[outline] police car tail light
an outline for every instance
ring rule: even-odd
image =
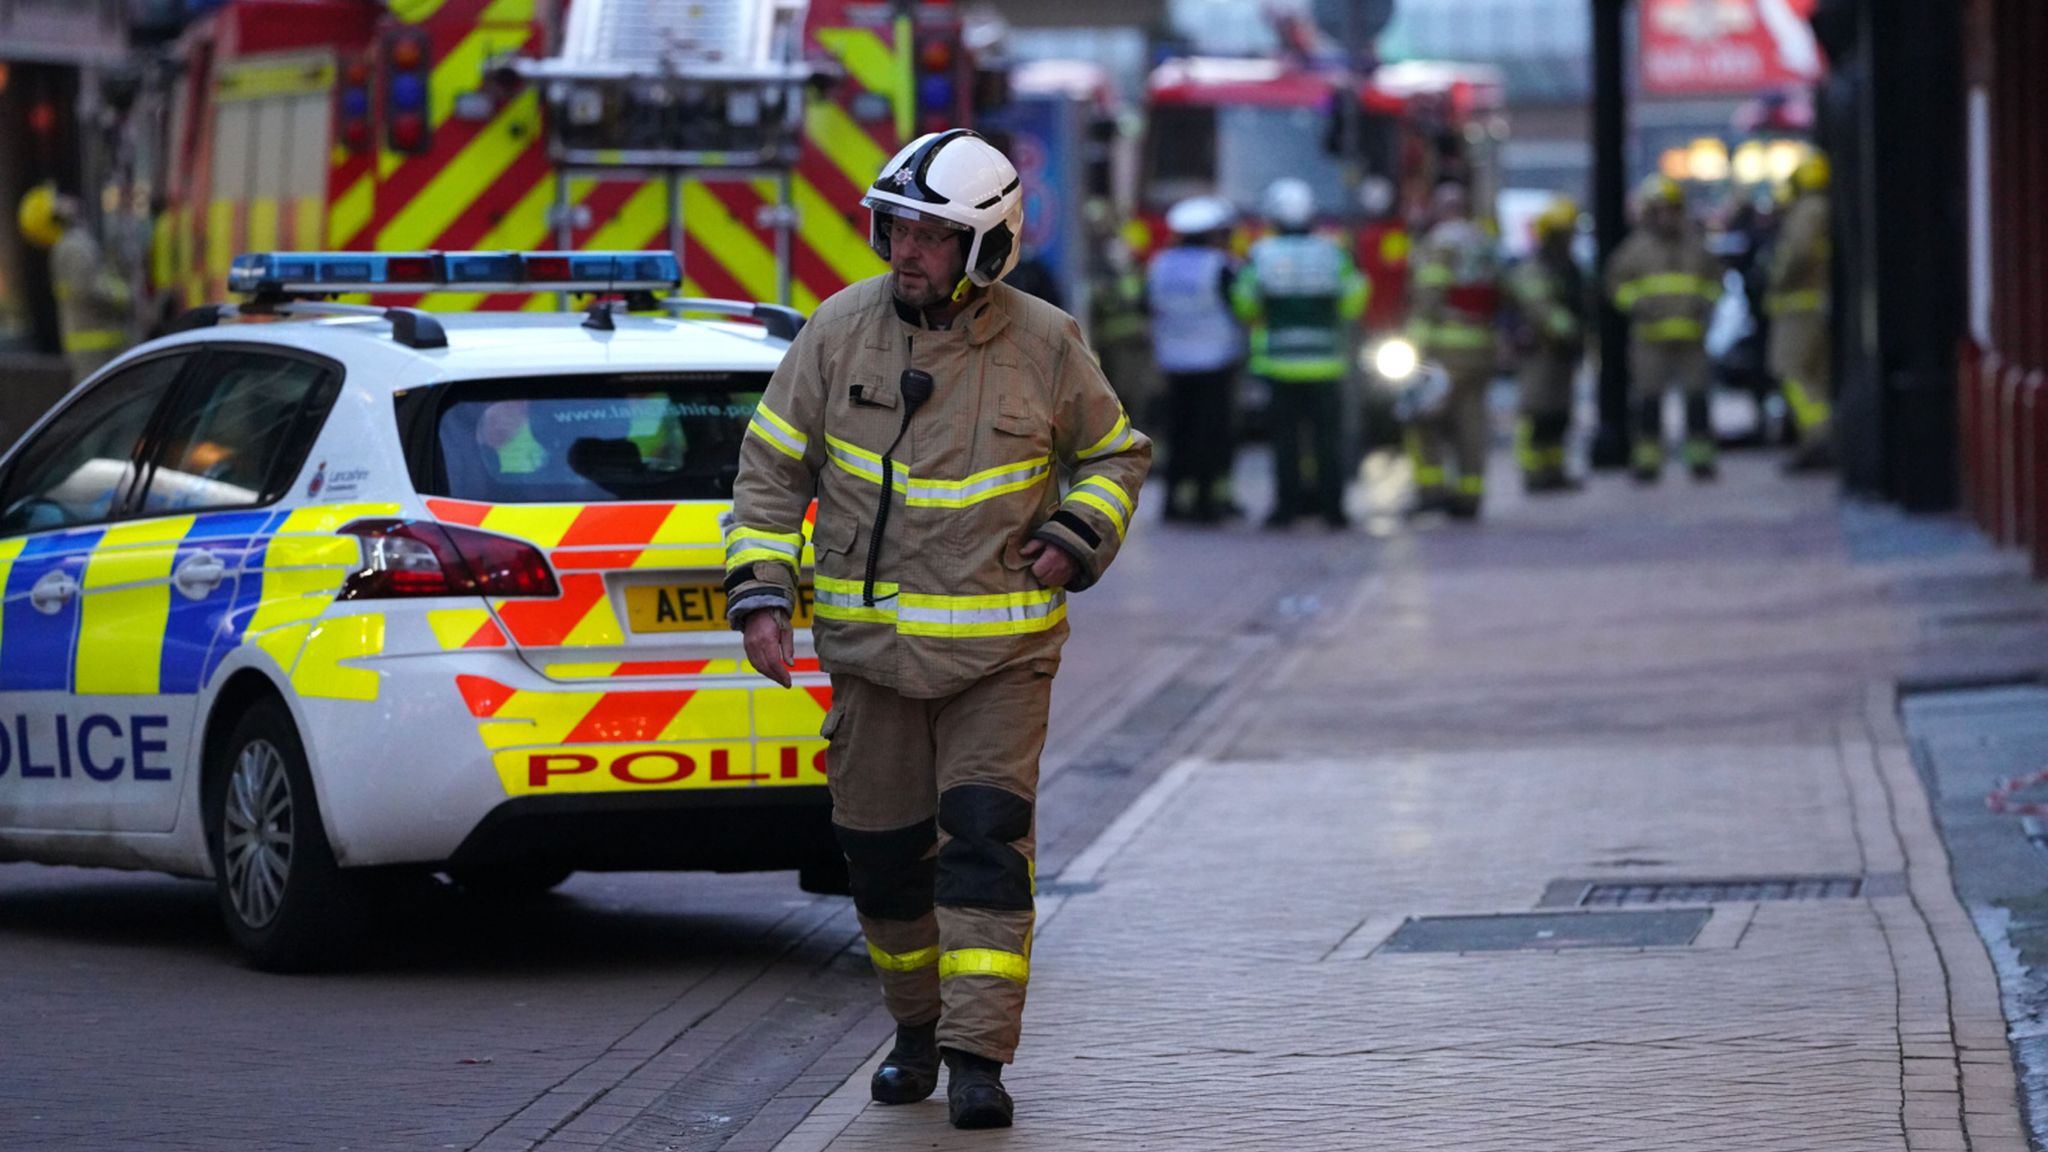
[[[340,532],[360,538],[364,565],[345,581],[340,597],[345,600],[459,596],[510,597],[555,597],[560,588],[543,552],[526,542],[463,527],[422,521],[365,520],[345,525]]]

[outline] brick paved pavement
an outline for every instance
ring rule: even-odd
[[[940,1102],[888,1110],[865,1104],[865,1068],[815,1109],[784,1149],[1077,1148],[2024,1149],[1991,966],[1950,889],[1946,861],[1893,717],[1892,679],[1927,662],[1930,638],[1894,585],[1939,575],[1940,559],[1852,565],[1826,484],[1781,481],[1763,460],[1735,459],[1719,488],[1638,491],[1606,479],[1573,501],[1502,504],[1479,530],[1434,525],[1393,537],[1327,624],[1335,642],[1287,649],[1229,700],[1230,718],[1060,875],[1042,909],[1025,1043],[1009,1079],[1020,1100],[1020,1128],[1002,1135],[951,1133]],[[1869,875],[1872,890],[1859,899],[1721,904],[1692,945],[1668,948],[1414,955],[1377,950],[1407,916],[1529,911],[1553,880],[1690,878],[1775,873]]]

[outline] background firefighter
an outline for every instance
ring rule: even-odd
[[[1638,482],[1655,482],[1661,474],[1664,455],[1662,414],[1665,392],[1676,388],[1685,397],[1685,460],[1695,479],[1710,480],[1717,474],[1717,447],[1711,424],[1709,363],[1704,343],[1708,319],[1721,292],[1721,269],[1686,218],[1682,188],[1670,178],[1653,174],[1639,189],[1638,225],[1614,253],[1606,270],[1606,289],[1618,310],[1630,320],[1630,370],[1637,423],[1631,470]]]
[[[1800,438],[1800,447],[1790,462],[1795,468],[1824,467],[1832,461],[1832,407],[1828,287],[1831,250],[1828,191],[1831,176],[1827,159],[1817,153],[1801,162],[1791,178],[1793,198],[1773,250],[1766,303],[1771,325],[1768,353],[1769,370],[1781,383]]]
[[[1519,373],[1521,417],[1517,432],[1517,454],[1526,490],[1532,493],[1557,492],[1575,487],[1567,471],[1567,439],[1571,423],[1574,384],[1583,357],[1590,304],[1586,279],[1570,253],[1580,214],[1576,202],[1561,197],[1534,220],[1536,251],[1511,272],[1510,288],[1530,335],[1531,346],[1521,360]]]
[[[1440,508],[1459,518],[1476,518],[1483,502],[1489,433],[1485,393],[1496,371],[1496,325],[1500,301],[1500,261],[1496,242],[1471,219],[1468,189],[1458,183],[1439,184],[1433,202],[1436,222],[1419,245],[1414,260],[1410,337],[1424,359],[1440,365],[1449,377],[1450,393],[1440,412],[1423,415],[1411,430],[1407,443],[1415,468],[1418,512]]]
[[[1131,424],[1068,314],[999,282],[1014,264],[1024,208],[1012,163],[975,133],[956,130],[923,136],[891,158],[866,196],[871,242],[892,271],[852,285],[824,301],[774,374],[744,443],[727,546],[729,615],[743,630],[751,664],[786,686],[794,653],[788,612],[795,600],[806,512],[815,496],[815,647],[834,688],[825,724],[834,824],[848,861],[851,890],[898,1039],[870,1085],[880,1103],[919,1101],[934,1091],[941,1055],[948,1069],[949,1117],[957,1127],[1009,1126],[1013,1107],[999,1074],[1016,1052],[1030,964],[1038,757],[1046,736],[1051,680],[1066,635],[1065,594],[1094,583],[1117,552],[1150,464],[1151,444]]]
[[[76,198],[59,193],[53,184],[44,183],[26,192],[18,208],[17,223],[24,238],[34,245],[50,249],[51,279],[57,306],[62,350],[75,384],[120,355],[130,345],[133,298],[129,285],[114,269],[90,227],[85,224]]]

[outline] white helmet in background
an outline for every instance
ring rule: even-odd
[[[978,134],[964,128],[920,136],[891,158],[860,203],[871,210],[870,244],[884,260],[890,259],[889,218],[896,217],[941,223],[970,234],[965,274],[973,284],[984,287],[1004,277],[1018,262],[1023,210],[1020,179],[1010,160]]]
[[[1220,196],[1205,195],[1184,199],[1172,205],[1166,214],[1165,221],[1169,231],[1181,236],[1197,236],[1221,230],[1231,225],[1235,217],[1235,207]]]
[[[1283,177],[1270,183],[1264,192],[1262,205],[1265,216],[1277,227],[1287,230],[1305,230],[1312,225],[1315,214],[1314,192],[1304,180],[1292,177]]]

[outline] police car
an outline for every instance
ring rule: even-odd
[[[261,254],[237,259],[230,283],[247,302],[201,310],[84,383],[0,459],[0,859],[135,868],[214,878],[230,935],[262,967],[316,963],[353,925],[371,875],[435,870],[474,890],[540,891],[579,869],[799,869],[807,887],[844,883],[829,824],[820,729],[830,691],[801,630],[795,687],[783,690],[752,673],[723,617],[723,531],[740,445],[768,379],[803,320],[792,309],[730,301],[654,300],[681,281],[673,255],[640,253]],[[322,302],[343,293],[527,293],[625,292],[637,311],[445,313]]]

